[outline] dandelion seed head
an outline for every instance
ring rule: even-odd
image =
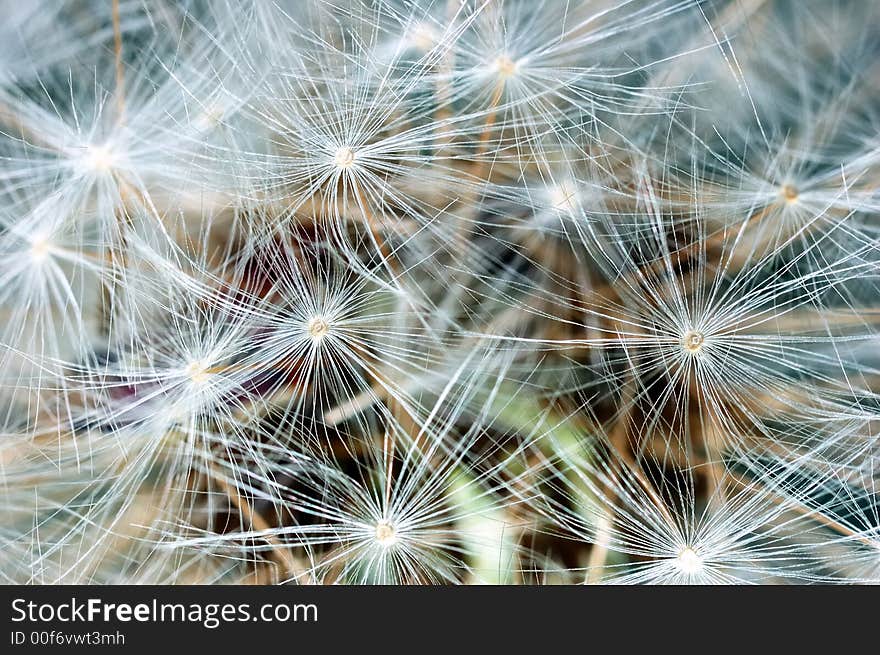
[[[691,546],[686,546],[680,550],[675,560],[675,566],[680,572],[686,575],[697,575],[702,571],[704,563],[702,558]]]
[[[693,355],[697,355],[703,350],[705,343],[705,338],[703,334],[696,330],[690,330],[685,333],[682,339],[682,345],[685,351]]]
[[[567,213],[572,213],[576,207],[577,190],[571,182],[564,181],[557,184],[549,186],[546,190],[546,195],[551,206],[557,211]]]
[[[493,69],[502,79],[508,78],[514,76],[519,70],[520,65],[519,61],[516,61],[506,54],[502,54],[497,57],[494,62]]]
[[[383,547],[386,548],[393,546],[397,540],[397,534],[393,525],[384,520],[377,523],[375,530],[375,538],[378,544]]]
[[[32,263],[39,265],[46,261],[52,250],[52,245],[50,239],[43,235],[39,235],[31,240],[30,244],[29,255]]]
[[[341,146],[336,152],[334,156],[333,162],[336,167],[342,170],[349,169],[354,165],[356,158],[356,153],[350,146]]]
[[[210,104],[194,119],[193,123],[197,129],[204,130],[215,128],[223,121],[226,111],[223,105],[219,102],[215,101]]]
[[[11,555],[0,564],[3,581],[199,583],[691,583],[879,581],[880,551],[875,504],[880,280],[876,245],[880,154],[872,80],[876,12],[835,1],[798,13],[761,1],[734,17],[685,2],[527,2],[255,2],[243,24],[239,3],[186,3],[185,11],[164,11],[131,2],[101,12],[15,10],[0,41],[0,281],[0,427],[6,515],[0,534]]]
[[[316,345],[326,337],[330,330],[330,322],[323,316],[314,316],[307,321],[306,329],[309,336]]]
[[[790,184],[786,184],[781,187],[780,194],[784,200],[788,204],[795,204],[798,200],[799,194],[798,189],[794,186]]]
[[[412,26],[407,35],[407,42],[413,47],[421,51],[428,51],[435,46],[439,39],[438,31],[429,23],[422,21]]]
[[[105,144],[100,145],[91,145],[87,146],[82,161],[83,166],[89,171],[95,173],[107,173],[116,165],[117,159],[110,147]]]
[[[188,364],[185,369],[185,373],[193,384],[200,386],[206,383],[210,378],[211,374],[209,370],[209,364],[203,360],[197,360]]]

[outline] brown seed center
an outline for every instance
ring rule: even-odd
[[[383,546],[391,546],[396,540],[396,533],[392,525],[384,521],[377,523],[375,531],[376,540]]]
[[[350,168],[354,164],[355,158],[355,152],[350,147],[344,146],[337,150],[334,158],[334,162],[336,166],[342,169]]]
[[[495,62],[495,67],[499,75],[504,78],[513,76],[518,70],[518,64],[507,55],[500,55]]]
[[[310,337],[315,341],[320,341],[326,336],[330,329],[330,325],[324,317],[317,316],[310,319],[307,325],[307,330]]]
[[[704,336],[700,332],[692,330],[692,331],[687,332],[683,338],[683,346],[689,353],[696,354],[701,350],[705,341]]]

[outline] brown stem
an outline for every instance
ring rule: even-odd
[[[116,88],[115,91],[117,107],[117,119],[118,123],[123,124],[124,120],[126,106],[125,99],[123,53],[123,47],[120,15],[119,0],[112,0],[112,19],[114,35],[115,77]]]

